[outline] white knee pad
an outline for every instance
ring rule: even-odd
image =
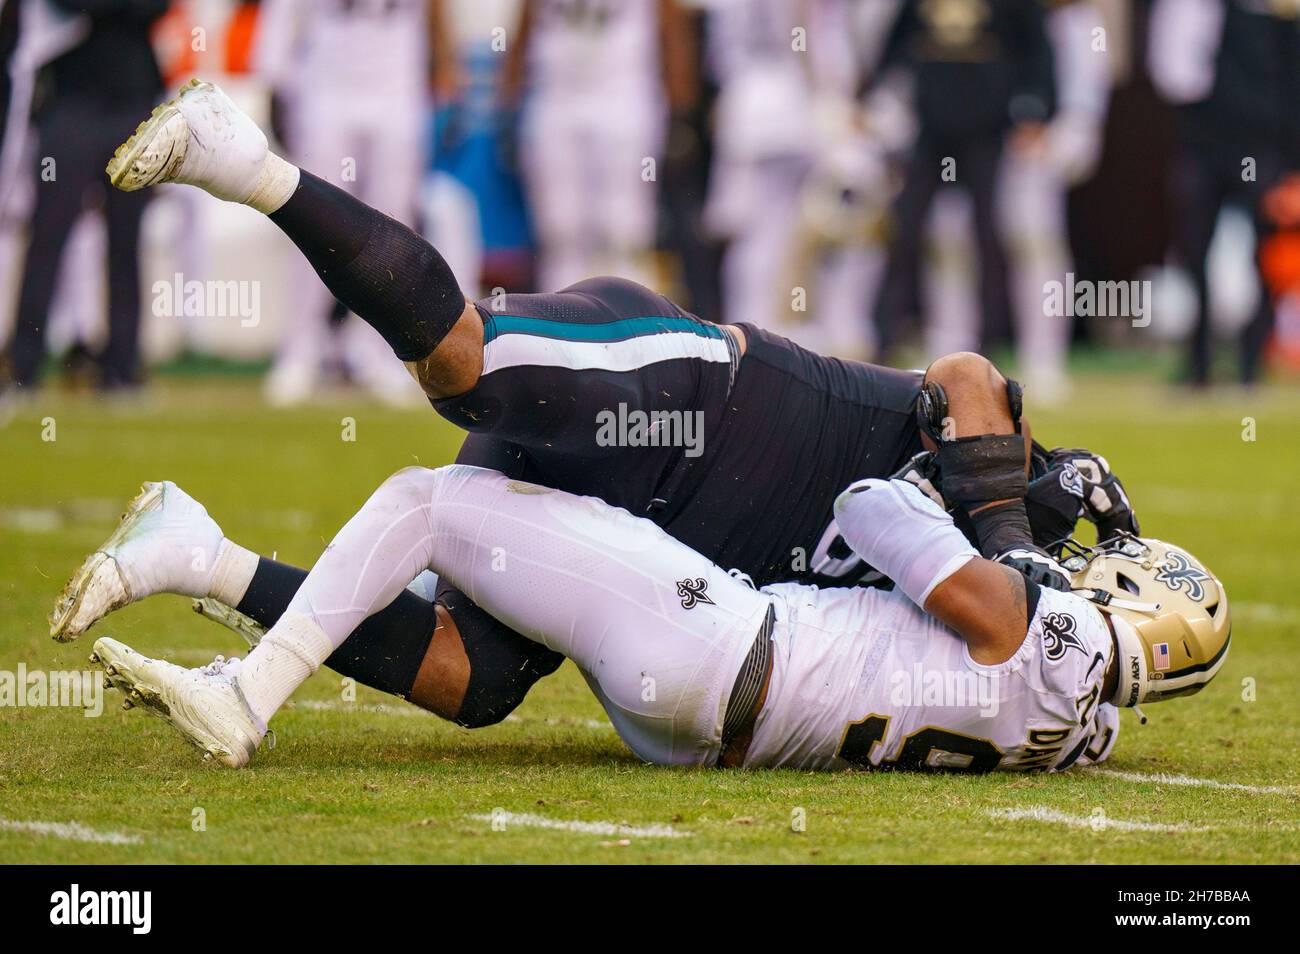
[[[978,554],[941,508],[912,484],[901,480],[868,479],[857,482],[840,494],[834,506],[835,517],[844,540],[869,564],[895,581],[899,588],[919,606],[923,607],[932,590]]]

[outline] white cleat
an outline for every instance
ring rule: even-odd
[[[219,526],[207,513],[206,509],[172,482],[146,482],[139,493],[130,503],[118,527],[99,549],[87,557],[58,598],[49,619],[51,636],[58,641],[72,641],[109,613],[160,591],[193,595],[206,593],[223,535]]]
[[[193,601],[192,608],[198,614],[223,625],[242,636],[251,649],[256,647],[267,632],[266,627],[227,604],[213,597],[205,597]]]
[[[217,656],[213,663],[198,669],[186,669],[168,662],[149,658],[110,638],[101,638],[95,643],[91,661],[104,667],[108,682],[126,694],[125,708],[141,707],[167,720],[207,756],[235,769],[247,765],[266,733],[249,708],[236,682],[241,661]]]
[[[134,191],[162,183],[173,182],[197,186],[222,199],[244,203],[257,190],[268,151],[267,136],[220,89],[210,83],[193,79],[172,99],[159,106],[116,151],[106,170],[113,186],[124,191]]]

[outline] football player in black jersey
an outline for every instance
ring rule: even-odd
[[[107,169],[115,187],[132,190],[163,182],[185,183],[262,211],[295,242],[336,298],[378,330],[416,377],[438,413],[470,432],[456,460],[608,502],[651,520],[708,559],[746,574],[757,585],[791,579],[825,586],[857,585],[878,576],[844,543],[832,516],[835,495],[855,480],[901,473],[924,489],[931,485],[984,555],[1015,567],[1040,584],[1068,589],[1068,578],[1046,550],[1087,515],[1103,534],[1138,529],[1127,499],[1104,459],[1083,451],[1047,452],[1032,442],[1018,387],[979,354],[945,355],[921,373],[819,356],[754,326],[708,324],[640,285],[609,277],[586,280],[554,294],[504,295],[468,302],[439,253],[414,232],[268,151],[265,136],[218,88],[195,80],[157,111],[117,153]],[[327,662],[340,673],[404,698],[466,727],[490,725],[510,714],[536,680],[556,669],[563,657],[510,631],[453,588],[442,583],[429,600],[409,591],[360,625]],[[307,572],[263,557],[234,609],[264,627],[275,624]],[[78,574],[60,600],[51,624],[55,638],[72,639],[90,624],[75,611],[94,575]]]

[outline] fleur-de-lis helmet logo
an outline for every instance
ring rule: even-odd
[[[1209,575],[1191,564],[1187,558],[1178,552],[1170,551],[1157,569],[1155,579],[1175,591],[1185,591],[1188,597],[1195,601],[1202,601],[1205,595],[1204,581],[1209,580]]]

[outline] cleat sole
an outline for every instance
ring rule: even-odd
[[[117,545],[131,529],[131,520],[138,514],[152,509],[163,493],[163,482],[147,482],[130,502],[117,527],[103,545],[88,557],[60,593],[49,619],[51,637],[57,641],[66,642],[74,640],[84,631],[70,632],[69,627],[81,606],[91,582],[102,565],[112,559],[107,552]],[[111,612],[131,602],[130,590],[123,578],[124,599],[111,605],[107,611]]]
[[[162,127],[180,114],[177,102],[187,91],[207,85],[198,79],[191,79],[174,98],[154,108],[149,117],[138,125],[134,133],[116,149],[105,169],[113,187],[126,191],[136,191],[163,181],[168,181],[185,156],[184,145],[167,157],[148,179],[132,182],[127,181],[145,150],[149,148],[155,136]]]

